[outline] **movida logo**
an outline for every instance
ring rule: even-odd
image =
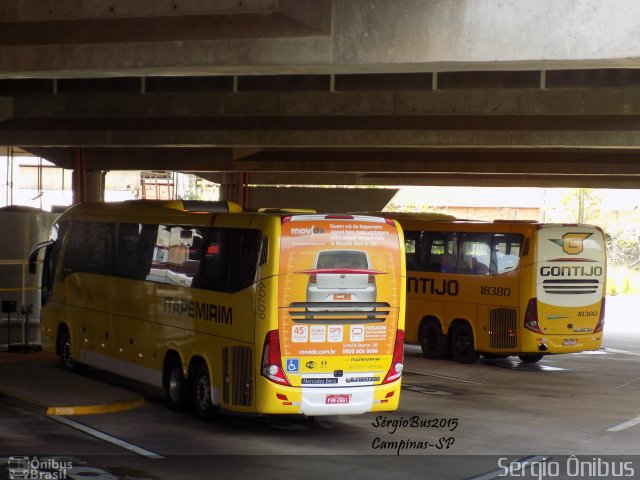
[[[291,235],[307,235],[324,234],[325,232],[324,228],[313,225],[309,227],[297,227],[291,228]]]

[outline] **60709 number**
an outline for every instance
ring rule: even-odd
[[[507,297],[511,295],[511,289],[508,287],[481,286],[481,295]]]

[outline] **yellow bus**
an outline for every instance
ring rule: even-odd
[[[517,356],[524,362],[538,362],[544,355],[596,350],[601,347],[604,321],[606,260],[604,234],[600,228],[588,225],[548,224],[524,221],[503,221],[487,222],[457,221],[443,215],[388,214],[399,221],[405,233],[407,268],[407,298],[406,341],[421,344],[424,357],[436,359],[453,357],[461,363],[473,363],[482,355],[487,358]]]
[[[63,368],[76,371],[87,365],[164,388],[170,407],[181,411],[192,407],[199,418],[211,418],[218,410],[251,414],[275,414],[332,415],[394,410],[398,407],[403,357],[404,310],[406,283],[403,233],[396,222],[378,217],[305,214],[241,213],[239,207],[223,201],[223,213],[200,203],[131,201],[119,203],[79,204],[64,212],[55,223],[50,240],[33,248],[29,263],[35,268],[39,250],[43,250],[41,338],[43,350],[59,354]]]

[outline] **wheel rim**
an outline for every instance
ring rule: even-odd
[[[211,403],[210,398],[210,386],[208,376],[205,374],[200,375],[196,384],[195,393],[196,399],[196,403],[199,409],[203,411],[208,409]]]
[[[174,367],[171,372],[169,380],[169,394],[171,399],[175,402],[180,401],[182,393],[182,375],[178,367]]]
[[[65,340],[62,347],[62,356],[61,354],[63,364],[68,367],[74,366],[73,365],[73,360],[71,354],[71,344],[69,339],[65,339]]]
[[[438,341],[436,332],[432,328],[428,328],[425,333],[424,341],[425,349],[428,351],[432,352],[437,349]]]
[[[470,349],[471,342],[470,341],[470,336],[465,332],[458,334],[456,341],[456,349],[457,349],[459,353],[467,353]]]

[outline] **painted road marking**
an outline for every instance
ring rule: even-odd
[[[46,411],[46,415],[84,415],[104,413],[110,413],[124,411],[137,408],[144,406],[145,402],[144,398],[140,397],[129,401],[115,402],[99,405],[76,406],[70,407],[48,407]]]
[[[405,368],[404,373],[414,374],[419,375],[443,379],[461,383],[479,385],[485,385],[481,382],[472,381],[448,376],[429,373],[419,371],[411,370],[406,370]]]
[[[640,353],[637,352],[633,352],[622,350],[610,348],[609,349],[608,347],[604,349],[608,352],[624,354],[636,356],[640,356]]]
[[[143,456],[148,458],[161,459],[165,457],[117,438],[98,430],[83,424],[67,418],[63,416],[54,416],[50,415],[46,417],[58,422],[99,439]]]
[[[614,432],[616,432],[621,431],[634,426],[640,423],[640,416],[637,416],[637,417],[609,428],[605,431]]]

